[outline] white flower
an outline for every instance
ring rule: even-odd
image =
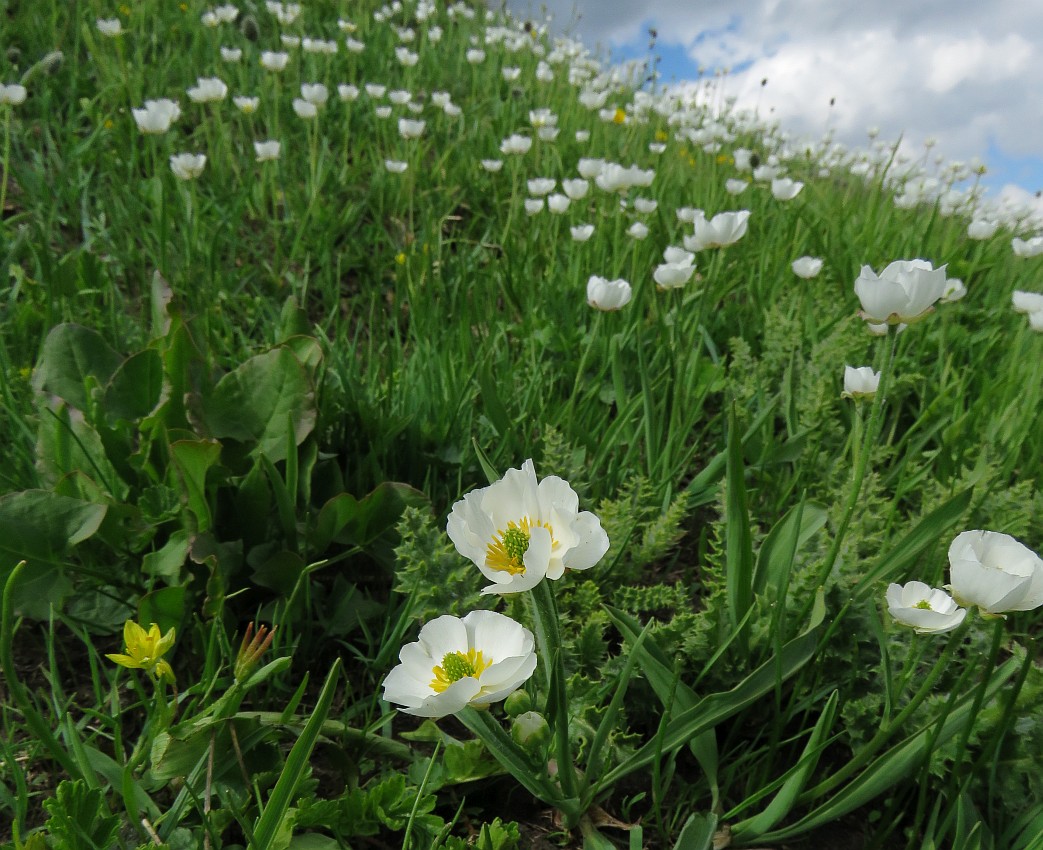
[[[383,681],[383,699],[396,704],[402,712],[418,716],[439,718],[457,713],[469,705],[480,707],[504,699],[516,690],[532,675],[537,665],[533,633],[513,620],[497,612],[478,610],[459,618],[445,614],[425,624],[418,635],[418,641],[404,646],[399,655],[400,662]]]
[[[550,66],[546,62],[541,60],[538,64],[535,74],[536,80],[543,83],[548,83],[554,80],[554,73]]]
[[[556,214],[564,214],[568,209],[571,203],[570,199],[565,195],[556,193],[551,195],[547,199],[547,207],[550,212]]]
[[[242,49],[238,48],[231,48],[223,46],[220,49],[220,54],[223,61],[235,63],[240,61],[242,57]]]
[[[545,126],[537,129],[537,136],[541,141],[550,142],[555,141],[560,132],[557,127],[549,126]]]
[[[542,211],[545,203],[543,198],[527,198],[524,202],[524,208],[527,215],[535,215]]]
[[[658,265],[653,274],[653,278],[658,288],[663,290],[683,287],[690,280],[695,271],[694,254],[671,245],[664,252],[665,263]]]
[[[588,281],[587,288],[587,301],[590,306],[604,312],[617,311],[630,302],[632,295],[632,289],[629,283],[623,279],[609,280],[592,274]]]
[[[638,213],[647,214],[654,212],[657,208],[658,204],[657,200],[639,197],[634,199],[633,203],[635,208]]]
[[[588,224],[582,224],[570,227],[570,233],[573,241],[582,242],[588,241],[591,237],[594,231],[594,225]]]
[[[724,247],[735,243],[746,234],[750,210],[719,213],[709,220],[702,216],[696,218],[693,224],[694,232],[692,237],[684,237],[684,247],[690,251],[700,251],[707,248]]]
[[[345,39],[345,46],[348,51],[355,54],[361,54],[365,49],[365,43],[353,38],[349,37]]]
[[[574,135],[577,142],[582,143],[589,141],[591,135],[589,130],[577,130]]]
[[[267,70],[277,72],[284,70],[289,60],[289,54],[284,52],[263,51],[261,55],[260,60],[260,64]]]
[[[234,23],[239,14],[238,8],[231,4],[225,4],[215,8],[213,11],[219,21],[226,23]]]
[[[737,195],[742,193],[750,185],[748,181],[740,179],[731,178],[725,181],[725,188],[728,193],[732,195]]]
[[[288,3],[284,5],[276,3],[274,12],[280,24],[284,26],[289,26],[294,22],[301,12],[302,8],[300,4],[294,3]]]
[[[388,172],[399,174],[404,173],[408,167],[408,162],[388,159],[385,162],[385,167]]]
[[[635,239],[642,240],[648,236],[649,228],[641,222],[634,222],[626,231],[628,235]]]
[[[1019,257],[1026,258],[1033,257],[1043,253],[1043,236],[1037,236],[1024,240],[1016,237],[1012,239],[1012,249],[1015,255]]]
[[[179,178],[186,181],[199,177],[205,166],[207,159],[206,155],[202,154],[181,153],[183,154],[172,155],[169,161],[172,172]]]
[[[261,162],[275,160],[279,158],[281,150],[281,143],[277,140],[270,140],[266,141],[254,141],[254,145],[257,162]]]
[[[555,188],[556,180],[552,178],[533,178],[527,180],[527,187],[530,195],[535,196],[541,196],[549,194]]]
[[[165,98],[156,100],[146,100],[143,109],[132,109],[132,115],[139,129],[146,134],[162,134],[169,130],[171,123],[180,117],[180,106],[174,101]],[[3,97],[3,87],[0,87],[0,103],[4,102]]]
[[[412,98],[412,96],[410,92],[406,90],[390,90],[387,95],[392,104],[397,105],[404,105],[409,103]]]
[[[196,103],[206,103],[222,101],[227,95],[229,87],[219,78],[197,78],[197,86],[187,89],[188,98]]]
[[[339,84],[337,88],[339,97],[342,101],[347,102],[355,101],[359,97],[360,93],[358,87],[350,84]]]
[[[520,155],[528,152],[532,145],[532,139],[528,137],[517,134],[513,134],[501,142],[500,147],[500,152],[506,155],[511,154],[516,154]]]
[[[496,159],[482,159],[481,164],[482,168],[488,172],[493,173],[499,172],[503,166],[503,161]]]
[[[663,250],[664,261],[669,264],[692,265],[694,261],[694,254],[677,246],[669,246]]]
[[[283,45],[289,47],[298,47],[301,43],[301,37],[283,33],[285,34],[280,35],[280,40]]]
[[[538,482],[532,460],[527,460],[520,469],[509,469],[502,479],[487,487],[470,492],[453,506],[446,531],[459,552],[474,563],[494,584],[483,589],[482,593],[511,593],[530,589],[545,578],[560,580],[566,569],[585,570],[595,565],[608,550],[609,540],[597,517],[592,513],[578,511],[578,496],[565,480],[552,475]]]
[[[206,11],[201,16],[201,22],[205,27],[214,28],[220,24],[220,20],[214,11]]]
[[[566,179],[562,181],[562,187],[566,195],[572,200],[579,200],[583,198],[588,194],[589,188],[589,181],[582,179]]]
[[[374,108],[374,114],[381,119],[386,119],[391,117],[392,111],[392,107],[387,105],[382,106],[378,106]]]
[[[768,164],[764,164],[753,169],[752,175],[754,180],[765,182],[772,181],[779,175],[780,171],[779,167]]]
[[[643,170],[635,166],[626,167],[613,163],[605,163],[594,179],[599,188],[606,191],[624,192],[635,186],[647,187],[652,183],[655,173],[653,169]],[[584,177],[588,176],[581,169],[581,173]]]
[[[706,218],[703,210],[697,208],[687,207],[682,207],[677,209],[675,213],[678,220],[684,223],[693,223],[700,217]]]
[[[100,33],[108,37],[116,37],[120,35],[124,32],[120,18],[114,18],[112,19],[96,19],[96,27]]]
[[[1043,333],[1043,310],[1040,310],[1029,313],[1028,316],[1029,326],[1033,331]]]
[[[259,97],[250,97],[237,95],[232,98],[234,104],[239,110],[245,114],[252,114],[258,109],[260,101]]]
[[[801,278],[810,279],[816,277],[821,271],[823,264],[823,259],[815,258],[808,256],[803,256],[792,262],[792,268],[795,274]]]
[[[772,194],[777,200],[786,201],[793,199],[804,188],[804,183],[787,178],[772,179],[771,188]]]
[[[404,139],[415,139],[420,137],[423,133],[426,126],[426,122],[422,120],[416,120],[404,118],[399,118],[398,123],[398,129],[400,136]]]
[[[521,67],[514,67],[506,66],[501,69],[501,73],[504,80],[508,82],[512,82],[519,79],[521,72]]]
[[[578,163],[577,170],[582,177],[588,180],[596,178],[604,168],[606,164],[605,159],[595,158],[581,158]]]
[[[742,172],[752,170],[752,161],[753,151],[743,148],[739,148],[733,151],[733,158],[736,169]]]
[[[1015,311],[1024,314],[1031,314],[1043,311],[1043,294],[1024,291],[1014,291],[1012,295],[1012,304]]]
[[[960,625],[966,616],[966,610],[959,607],[949,594],[940,589],[935,589],[920,581],[910,581],[904,586],[894,583],[890,584],[886,592],[889,613],[897,622],[911,627],[918,633],[927,634],[948,632]]]
[[[372,83],[366,83],[364,87],[366,92],[369,97],[376,99],[382,98],[386,94],[387,88],[385,85]]]
[[[654,154],[658,155],[663,153],[666,149],[666,144],[662,142],[651,142],[648,146],[649,151]]]
[[[970,239],[979,240],[983,240],[991,238],[997,232],[999,225],[998,221],[980,219],[976,219],[969,224],[967,230],[967,234]]]
[[[418,63],[419,59],[418,53],[411,51],[407,48],[403,47],[395,48],[396,57],[400,64],[406,67],[410,67],[414,66]]]
[[[845,365],[844,380],[844,389],[841,395],[845,398],[871,398],[876,394],[880,379],[880,373],[867,366],[856,368]]]
[[[462,108],[456,104],[448,103],[443,108],[444,113],[448,116],[453,117],[459,117],[462,113]]]
[[[940,303],[952,303],[961,299],[967,294],[967,290],[962,280],[958,278],[950,278],[946,280],[945,288],[940,299]]]
[[[977,605],[984,614],[1000,614],[1011,611],[1033,610],[1043,604],[1043,561],[1036,554],[1009,535],[990,531],[974,530],[960,533],[949,547],[950,583],[949,588],[958,603],[965,606]]]
[[[315,104],[300,98],[294,98],[292,105],[295,113],[302,119],[311,119],[316,117],[318,113],[318,108]]]
[[[473,48],[467,51],[465,55],[466,61],[471,64],[479,64],[485,61],[486,55],[484,50]]]
[[[913,322],[923,317],[942,296],[946,282],[945,265],[935,270],[928,261],[918,259],[909,261],[895,261],[888,265],[878,277],[868,265],[863,267],[853,287],[863,307],[862,318],[874,323],[885,322],[892,325]]]
[[[300,85],[301,95],[302,99],[318,107],[325,105],[328,101],[329,93],[328,89],[324,84],[318,83],[309,84],[305,83]]]
[[[301,43],[303,51],[307,53],[318,54],[333,55],[337,53],[338,47],[336,42],[331,40],[304,38]]]

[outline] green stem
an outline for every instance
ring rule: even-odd
[[[954,651],[961,643],[967,628],[966,619],[951,635],[943,653],[935,663],[918,690],[903,709],[889,722],[884,724],[867,744],[856,753],[840,770],[801,796],[801,802],[818,798],[836,788],[866,764],[894,733],[931,693],[934,685],[941,674],[949,669],[949,661]]]
[[[859,452],[851,487],[841,520],[817,581],[817,585],[823,585],[834,567],[839,556],[840,549],[854,513],[857,508],[873,447],[879,436],[883,418],[882,414],[888,384],[896,353],[898,332],[892,329],[891,336],[891,344],[881,369],[879,384],[874,398],[869,420]]]
[[[13,107],[9,105],[4,109],[4,140],[2,166],[2,178],[0,178],[0,221],[2,221],[6,198],[9,174],[10,148],[11,147],[10,130],[11,115]]]
[[[546,708],[548,720],[554,731],[557,766],[563,794],[566,799],[574,799],[579,796],[577,775],[569,735],[568,701],[565,691],[565,676],[560,636],[558,615],[554,593],[549,580],[544,579],[531,592],[536,623],[536,635],[539,654],[549,668],[549,689]]]

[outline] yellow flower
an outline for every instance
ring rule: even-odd
[[[614,113],[612,120],[614,124],[623,124],[626,120],[626,112],[621,108],[617,108]]]
[[[395,258],[395,262],[400,265],[404,265],[407,259],[405,253],[399,252]]]
[[[124,627],[124,641],[127,654],[106,654],[107,659],[127,668],[145,670],[158,679],[174,684],[174,675],[169,663],[161,659],[173,646],[175,639],[175,631],[172,627],[162,637],[157,624],[152,623],[147,631],[132,620],[127,620]]]
[[[659,142],[663,142],[668,141],[669,135],[665,131],[661,130],[657,130],[655,133],[655,140]]]

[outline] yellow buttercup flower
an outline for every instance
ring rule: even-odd
[[[152,623],[147,631],[132,620],[127,620],[124,627],[124,641],[127,654],[106,654],[107,658],[115,663],[130,669],[142,669],[147,671],[157,679],[174,684],[174,675],[169,663],[161,658],[173,647],[175,639],[175,631],[172,627],[162,636],[158,624]]]

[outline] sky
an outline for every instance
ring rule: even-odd
[[[716,0],[507,0],[508,9],[517,17],[543,18],[542,9],[554,16],[551,32],[564,32],[612,61],[649,57],[649,29],[654,28],[661,83],[698,79],[699,69],[730,69],[724,80],[727,93],[798,138],[818,139],[831,127],[837,139],[852,147],[867,148],[869,127],[879,128],[881,140],[902,140],[905,150],[920,153],[927,138],[938,140],[932,153],[963,162],[978,156],[989,168],[984,180],[990,194],[1040,206],[1034,195],[1043,188],[1043,2],[1036,0]]]

